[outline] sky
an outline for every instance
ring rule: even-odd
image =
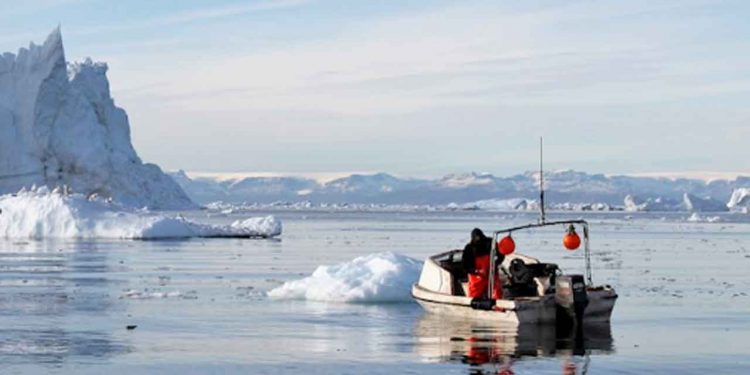
[[[108,74],[115,103],[128,112],[134,145],[142,159],[166,168],[218,173],[241,172],[326,173],[382,171],[402,175],[425,177],[472,171],[506,175],[534,169],[538,163],[538,136],[545,137],[545,165],[551,169],[570,169],[613,174],[627,173],[650,174],[750,173],[750,1],[674,1],[336,1],[314,0],[198,1],[0,0],[0,51],[15,51],[33,41],[40,43],[59,23],[69,61],[90,57],[110,64]]]

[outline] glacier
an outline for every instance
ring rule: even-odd
[[[106,64],[87,59],[83,62],[68,64],[65,57],[61,32],[59,27],[50,34],[42,45],[31,43],[28,48],[21,48],[17,54],[7,53],[0,55],[0,194],[11,193],[33,185],[50,187],[65,186],[82,195],[110,198],[123,205],[156,209],[184,209],[197,207],[176,182],[155,165],[142,162],[132,145],[128,117],[124,110],[116,106],[110,92]]]

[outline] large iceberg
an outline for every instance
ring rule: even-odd
[[[236,221],[227,225],[215,225],[198,223],[179,216],[170,216],[124,207],[105,199],[67,192],[62,187],[51,191],[47,187],[42,187],[0,196],[0,238],[16,238],[39,239],[57,238],[64,239],[154,239],[199,237],[214,238],[245,238],[258,237],[267,238],[280,235],[282,230],[281,223],[272,216],[251,218]]]
[[[129,206],[162,209],[180,209],[196,207],[181,188],[156,165],[143,163],[136,153],[131,143],[128,118],[124,110],[116,106],[110,94],[106,64],[89,60],[67,65],[61,35],[59,28],[52,32],[41,47],[32,43],[28,49],[22,47],[17,54],[7,53],[0,55],[0,194],[14,192],[33,185],[53,187],[64,185],[79,193],[107,197]]]

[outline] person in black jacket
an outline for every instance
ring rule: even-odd
[[[471,233],[471,241],[465,246],[462,257],[462,265],[464,270],[467,274],[471,273],[475,273],[476,267],[475,261],[476,257],[489,255],[492,247],[492,240],[488,237],[478,228],[474,228]]]

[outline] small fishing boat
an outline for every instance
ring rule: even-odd
[[[505,253],[501,264],[495,265],[497,257],[491,256],[489,283],[486,293],[479,297],[471,297],[461,257],[464,250],[453,250],[432,256],[425,260],[418,282],[412,286],[412,297],[429,312],[459,316],[475,319],[488,319],[516,324],[528,323],[583,322],[608,322],[618,295],[610,285],[595,286],[592,281],[589,240],[589,224],[584,220],[564,220],[537,223],[493,231],[492,252]],[[564,226],[569,228],[565,238],[577,236],[573,228],[577,225],[583,228],[583,240],[585,267],[585,276],[579,274],[565,275],[556,264],[541,262],[535,258],[512,251],[515,246],[511,234],[519,231],[552,226]],[[490,296],[497,296],[496,288],[502,288],[502,298],[496,299]],[[573,238],[568,243],[577,241]]]
[[[581,326],[585,323],[602,323],[609,322],[618,295],[610,285],[594,285],[592,280],[588,222],[579,219],[573,220],[547,221],[545,217],[544,204],[543,171],[540,166],[540,220],[536,223],[501,229],[493,230],[486,280],[486,290],[477,295],[472,289],[468,279],[474,275],[466,270],[462,260],[464,250],[453,250],[432,256],[425,260],[419,280],[412,288],[412,297],[429,312],[463,317],[471,319],[487,319],[514,324],[524,324],[557,323]],[[555,263],[543,263],[533,257],[515,252],[515,242],[512,235],[524,231],[533,231],[556,226],[568,229],[562,240],[566,250],[576,250],[583,244],[585,268],[585,274],[564,274]],[[583,229],[583,242],[576,232],[576,226]]]

